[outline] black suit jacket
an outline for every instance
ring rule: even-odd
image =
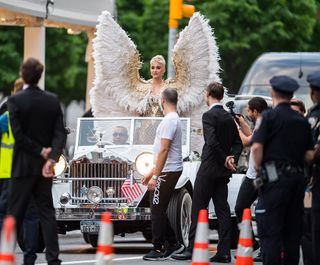
[[[203,114],[202,118],[204,137],[205,143],[202,152],[202,161],[198,173],[200,175],[207,175],[215,177],[230,176],[233,173],[224,166],[226,157],[230,155],[234,155],[236,163],[238,160],[242,150],[242,143],[235,123],[231,115],[226,111],[220,105],[216,105]]]
[[[57,161],[64,147],[66,140],[66,134],[63,121],[63,116],[58,98],[55,94],[42,90],[36,86],[30,86],[25,90],[20,92],[8,99],[8,107],[13,135],[15,139],[13,158],[12,177],[40,176],[41,175],[43,165],[45,161],[41,156],[41,151],[43,147],[52,147],[52,152],[48,157]]]

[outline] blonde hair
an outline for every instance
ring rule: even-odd
[[[166,66],[166,62],[163,56],[161,55],[157,55],[153,57],[150,61],[150,65],[154,63],[155,62],[157,62],[161,64],[165,67]]]
[[[14,83],[14,85],[12,89],[12,94],[15,94],[23,89],[24,84],[25,84],[22,78],[17,79]]]

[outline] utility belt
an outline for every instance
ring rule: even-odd
[[[258,174],[256,179],[252,182],[256,188],[257,189],[261,188],[264,184],[269,183],[273,183],[278,181],[283,178],[288,177],[292,174],[300,174],[304,175],[304,168],[300,166],[298,166],[292,163],[282,162],[268,161],[263,164]]]

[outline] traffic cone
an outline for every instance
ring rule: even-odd
[[[253,265],[253,241],[252,237],[251,216],[251,212],[249,208],[245,208],[247,209],[244,209],[241,226],[239,239],[238,243],[236,261],[235,265]]]
[[[100,231],[99,230],[98,244],[96,252],[96,264],[99,265],[107,265],[112,264],[113,254],[113,249],[112,245],[113,241],[113,228],[111,218],[112,216],[110,212],[106,212],[102,214],[101,220]]]
[[[1,234],[0,255],[0,265],[10,265],[15,264],[15,251],[16,238],[15,225],[15,221],[14,217],[10,216],[9,216],[5,218]]]
[[[192,264],[193,265],[209,265],[209,261],[208,240],[208,213],[206,209],[203,209],[199,211],[199,213],[197,227],[196,231],[195,242],[193,247]]]

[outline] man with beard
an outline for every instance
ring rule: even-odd
[[[254,163],[252,153],[250,152],[248,167],[245,177],[240,187],[236,202],[235,209],[236,214],[239,222],[241,222],[243,212],[245,208],[250,208],[254,201],[257,199],[258,195],[257,189],[254,187],[253,183],[256,176],[256,172],[254,168]],[[261,113],[268,108],[267,102],[263,98],[259,97],[254,97],[249,100],[247,108],[247,114],[250,120],[255,124],[257,120],[261,117]],[[249,126],[242,116],[238,116],[238,124],[239,134],[241,139],[244,146],[249,146],[252,136],[251,130]],[[262,261],[261,253],[257,253],[259,254],[255,257],[255,261]],[[259,245],[258,241],[254,240],[254,249],[258,249]]]

